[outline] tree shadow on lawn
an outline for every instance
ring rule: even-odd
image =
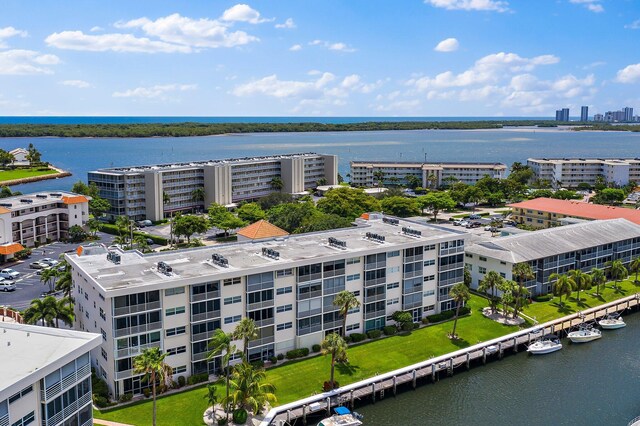
[[[569,300],[574,302],[581,308],[591,308],[591,306],[589,304],[585,303],[585,298],[584,300],[581,296],[579,303],[575,297],[570,297]]]
[[[336,363],[336,368],[340,374],[349,376],[353,376],[360,368],[359,366],[350,364],[351,363]]]
[[[451,339],[451,343],[455,346],[459,348],[465,348],[470,346],[470,343],[466,340],[463,338],[457,337],[459,338],[453,339]]]
[[[552,302],[551,305],[557,307],[559,307],[558,308],[557,312],[565,314],[568,314],[575,313],[575,309],[574,309],[569,306],[568,307],[564,301],[561,305],[559,302]]]
[[[616,287],[618,288],[613,288],[614,292],[614,293],[624,295],[626,295],[629,291],[624,289],[620,287]]]

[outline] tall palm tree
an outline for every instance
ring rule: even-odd
[[[146,252],[149,248],[149,244],[147,243],[147,239],[148,238],[143,235],[136,235],[133,240],[136,245],[138,250],[142,252]]]
[[[41,321],[43,326],[48,327],[53,327],[57,314],[57,302],[54,296],[48,296],[43,299],[33,299],[29,307],[25,310],[24,317],[25,322],[29,324],[37,324]]]
[[[585,273],[580,270],[572,270],[567,273],[573,280],[576,286],[577,294],[577,303],[580,304],[580,294],[581,290],[586,290],[590,288],[591,284],[591,277],[589,274]]]
[[[517,280],[519,287],[518,294],[524,294],[524,283],[535,278],[535,274],[530,264],[526,263],[518,263],[513,266],[512,272],[512,276]],[[518,316],[518,313],[520,309],[520,301],[517,299],[514,308],[514,318]]]
[[[628,277],[629,273],[627,269],[624,265],[621,260],[616,260],[608,262],[607,263],[609,275],[614,281],[614,288],[618,291],[618,283],[624,279]]]
[[[494,271],[489,271],[485,276],[480,282],[478,289],[480,291],[486,293],[490,300],[491,312],[495,314],[497,306],[496,289],[498,289],[504,278]]]
[[[382,170],[377,170],[373,172],[373,176],[378,183],[378,185],[379,187],[383,185],[385,174]]]
[[[347,316],[349,311],[356,308],[360,306],[360,303],[357,298],[352,292],[347,290],[343,290],[337,294],[334,299],[333,304],[340,307],[339,313],[343,318],[343,323],[341,332],[343,337],[346,336]]]
[[[500,301],[503,306],[503,312],[506,317],[508,314],[508,307],[513,304],[514,304],[515,300],[514,294],[518,291],[518,285],[515,281],[509,280],[504,280],[498,285],[498,289],[501,293]]]
[[[337,359],[345,358],[346,351],[347,345],[344,339],[338,334],[334,332],[326,336],[324,340],[321,343],[321,350],[323,355],[330,354],[331,356],[331,361],[330,384],[331,390],[335,389],[335,383],[334,379],[335,365]]]
[[[640,257],[638,257],[634,259],[634,260],[630,262],[629,267],[629,271],[635,273],[635,278],[634,283],[638,283],[639,282],[638,277],[639,272],[640,274]]]
[[[449,293],[450,296],[456,304],[456,311],[454,319],[454,325],[451,334],[451,339],[457,339],[457,335],[455,334],[459,312],[460,308],[464,303],[470,299],[470,295],[469,290],[463,283],[459,283],[454,285],[451,289]]]
[[[63,298],[56,301],[56,306],[55,323],[55,327],[58,328],[60,320],[64,322],[67,326],[73,326],[74,314],[73,306],[69,299]]]
[[[57,271],[54,267],[50,267],[42,270],[40,277],[40,281],[44,284],[49,286],[49,293],[53,293],[54,285],[58,276]]]
[[[277,190],[275,191],[280,191],[283,189],[284,185],[282,178],[278,177],[273,177],[269,183],[272,189]]]
[[[199,206],[201,202],[204,208],[204,201],[206,196],[205,189],[201,187],[198,188],[194,189],[191,193],[192,201],[194,201]]]
[[[210,383],[208,384],[207,385],[207,392],[204,396],[204,397],[207,401],[208,405],[212,407],[211,418],[215,418],[215,407],[218,402],[217,389],[217,388],[214,383]],[[228,422],[228,418],[227,419],[227,424]],[[228,412],[227,415],[228,416]]]
[[[229,384],[231,368],[230,363],[231,358],[237,351],[237,347],[231,342],[235,339],[232,333],[226,333],[220,329],[216,329],[208,344],[211,349],[207,357],[207,361],[211,361],[217,355],[222,354],[222,363],[225,367],[226,379],[226,387],[225,410],[227,417],[227,424],[229,421],[229,416],[230,408],[228,404],[229,402]]]
[[[63,292],[65,298],[69,300],[73,304],[74,300],[71,294],[72,293],[73,285],[71,273],[71,269],[67,262],[63,259],[60,264],[56,266],[56,275],[58,279],[55,284],[55,290]]]
[[[563,306],[562,297],[565,296],[568,298],[576,287],[576,284],[570,276],[563,274],[554,273],[550,275],[550,280],[556,280],[553,284],[553,294],[559,297],[559,302],[561,306]]]
[[[243,339],[243,348],[244,358],[245,362],[249,362],[249,358],[248,354],[249,350],[249,341],[254,339],[258,337],[257,331],[257,327],[254,320],[246,317],[241,319],[241,320],[234,329],[233,336],[236,339]]]
[[[596,295],[600,295],[599,288],[600,290],[600,285],[605,285],[606,281],[606,276],[603,270],[597,268],[593,268],[590,272],[591,276],[591,281],[593,285],[596,285]]]
[[[165,383],[171,379],[172,373],[172,368],[167,364],[164,361],[168,353],[162,353],[159,347],[153,347],[144,350],[140,355],[134,358],[134,372],[137,374],[143,374],[143,380],[152,383],[153,411],[153,417],[152,422],[153,426],[156,426],[156,382]]]
[[[116,225],[123,235],[128,235],[128,240],[132,246],[133,236],[133,232],[135,223],[127,216],[123,215],[118,217],[116,220]]]
[[[230,387],[233,388],[229,398],[231,404],[246,410],[251,410],[255,414],[259,413],[266,402],[276,402],[277,400],[274,393],[276,389],[275,386],[269,383],[264,383],[266,376],[264,369],[257,369],[245,361],[235,367],[230,382]]]

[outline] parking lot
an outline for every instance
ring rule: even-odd
[[[0,292],[0,306],[7,306],[22,310],[30,305],[31,300],[42,297],[43,292],[49,291],[49,287],[40,281],[40,275],[37,274],[38,269],[30,269],[29,263],[45,258],[51,258],[57,260],[61,254],[75,251],[79,244],[77,243],[70,243],[54,242],[47,245],[32,249],[32,254],[29,258],[13,263],[2,265],[2,268],[10,268],[20,273],[20,276],[15,280],[16,290],[11,292]],[[102,233],[98,233],[100,240],[99,242],[108,245],[112,243],[114,236]]]

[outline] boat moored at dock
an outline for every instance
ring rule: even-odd
[[[355,412],[351,412],[348,408],[340,406],[334,409],[335,414],[330,417],[326,418],[319,422],[317,426],[359,426],[363,424],[361,420],[362,420],[363,416]]]
[[[574,343],[584,343],[596,340],[602,337],[602,332],[598,329],[593,328],[591,325],[585,325],[576,330],[568,333],[567,337]]]
[[[617,329],[625,327],[626,324],[620,315],[608,315],[604,318],[597,322],[603,329]]]
[[[537,340],[528,347],[527,352],[534,355],[551,353],[562,349],[562,344],[557,336],[553,335],[547,335]]]

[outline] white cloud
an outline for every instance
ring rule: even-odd
[[[490,11],[505,12],[509,10],[508,6],[509,6],[508,2],[495,0],[425,0],[425,3],[429,4],[435,7],[442,8],[449,10],[483,11]]]
[[[302,46],[299,44],[294,44],[288,49],[291,51],[298,51],[302,50]]]
[[[640,19],[633,21],[632,23],[624,26],[624,28],[629,29],[640,29]]]
[[[157,85],[149,87],[139,87],[134,89],[130,89],[123,92],[114,92],[112,96],[122,98],[142,98],[149,99],[160,98],[164,99],[166,94],[170,92],[178,92],[194,90],[198,87],[194,84],[168,84],[166,85]]]
[[[617,72],[616,81],[620,83],[631,83],[640,82],[640,63],[636,64],[629,65],[623,69]]]
[[[53,70],[46,66],[59,64],[60,60],[57,56],[48,54],[42,54],[38,52],[29,50],[8,50],[6,51],[0,51],[0,75],[17,75],[40,74],[52,74]]]
[[[104,31],[104,28],[99,26],[95,26],[90,29],[90,32],[99,32]]]
[[[237,96],[248,96],[258,94],[279,98],[312,97],[317,97],[323,94],[322,88],[335,77],[332,73],[324,72],[321,77],[314,81],[305,81],[279,80],[275,74],[244,84],[238,86],[231,92]]]
[[[22,37],[26,37],[28,34],[26,31],[18,30],[11,26],[8,27],[0,28],[0,48],[6,48],[7,46],[5,40],[9,38],[18,36]]]
[[[296,25],[292,18],[288,18],[284,23],[275,25],[275,28],[280,29],[291,29],[296,28]]]
[[[103,51],[126,52],[157,53],[176,53],[174,52],[188,53],[193,51],[191,47],[187,46],[168,43],[161,41],[155,41],[148,38],[141,38],[128,34],[117,33],[98,35],[93,35],[85,34],[81,31],[65,31],[58,33],[53,33],[46,38],[45,42],[50,46],[62,49],[72,50],[102,52]]]
[[[447,38],[438,43],[436,47],[434,49],[435,51],[444,52],[452,52],[457,50],[459,46],[459,41],[455,38]]]
[[[606,62],[602,61],[596,61],[582,67],[582,69],[586,70],[606,65]]]
[[[568,0],[570,1],[570,3],[583,5],[586,8],[591,11],[595,13],[600,13],[604,11],[604,8],[600,3],[601,0]]]
[[[272,20],[261,18],[260,14],[257,10],[253,9],[247,4],[237,4],[232,7],[224,11],[221,19],[225,21],[231,21],[248,22],[254,24],[270,21]]]
[[[81,89],[87,88],[91,87],[91,84],[83,80],[65,80],[60,82],[60,84]]]
[[[336,42],[334,43],[322,40],[317,40],[317,39],[308,43],[309,45],[314,46],[321,46],[330,50],[343,52],[347,53],[351,53],[357,50],[342,42]]]

